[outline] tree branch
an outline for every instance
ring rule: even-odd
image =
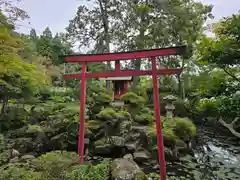
[[[239,119],[237,116],[231,123],[232,126],[234,126]]]
[[[221,67],[226,74],[227,74],[234,79],[240,82],[240,79],[235,76],[226,70],[226,68],[222,67]]]
[[[237,132],[233,127],[234,122],[233,124],[232,123],[230,124],[226,123],[223,119],[224,118],[220,117],[219,122],[221,124],[229,130],[232,134],[238,138],[240,138],[240,133]],[[233,120],[235,121],[237,119]]]

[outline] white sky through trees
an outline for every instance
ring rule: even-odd
[[[30,16],[30,24],[27,22],[19,22],[18,24],[20,25],[18,31],[25,33],[29,33],[31,28],[35,28],[38,34],[42,32],[48,25],[53,33],[54,34],[57,32],[63,32],[68,25],[68,21],[73,18],[76,12],[78,7],[82,0],[23,0],[19,6],[24,9]],[[218,20],[223,17],[233,15],[231,14],[237,13],[240,9],[240,0],[195,0],[200,1],[207,4],[213,4],[214,6],[213,10],[213,14],[216,18],[214,20],[208,21],[210,22]]]

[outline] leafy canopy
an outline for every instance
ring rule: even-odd
[[[0,94],[10,93],[8,95],[24,94],[29,94],[29,92],[33,92],[39,89],[43,85],[49,83],[48,77],[42,72],[36,68],[33,64],[29,64],[24,62],[18,52],[24,47],[24,41],[14,32],[9,27],[11,26],[6,26],[7,24],[6,18],[1,13],[0,16],[1,20],[6,22],[0,26],[0,40],[1,38],[0,45],[0,87],[1,85]]]
[[[200,51],[199,56],[200,60],[204,63],[208,63],[217,65],[219,67],[230,67],[234,65],[238,65],[240,62],[240,15],[238,14],[227,18],[225,18],[221,20],[213,26],[213,32],[214,32],[216,36],[215,38],[205,37],[202,42],[200,46]]]

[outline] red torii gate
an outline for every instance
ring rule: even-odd
[[[81,79],[80,105],[80,123],[78,145],[78,151],[80,158],[79,163],[83,165],[84,159],[84,136],[85,122],[84,115],[86,99],[86,78],[104,78],[108,77],[131,76],[140,76],[151,75],[152,79],[154,94],[154,104],[156,123],[157,136],[158,156],[159,161],[160,165],[160,175],[162,180],[166,180],[166,166],[164,154],[164,145],[163,141],[161,120],[160,115],[160,109],[157,76],[160,75],[180,74],[183,70],[178,68],[173,68],[157,69],[156,57],[161,56],[176,55],[180,55],[184,53],[186,46],[178,46],[176,47],[172,47],[157,49],[139,51],[125,52],[110,53],[100,54],[92,54],[70,55],[64,56],[67,62],[77,62],[82,64],[82,72],[77,74],[65,74],[64,77],[66,79],[72,79],[76,78]],[[142,58],[151,58],[152,64],[152,70],[120,70],[120,60],[130,60],[139,59]],[[87,73],[87,62],[102,62],[104,61],[115,61],[115,71],[111,72],[103,72]]]

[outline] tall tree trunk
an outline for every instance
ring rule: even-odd
[[[178,84],[178,88],[179,94],[182,99],[185,99],[185,88],[184,90],[185,86],[184,88],[184,83],[181,78],[182,77],[180,73],[178,76],[177,74]],[[184,69],[185,61],[186,60],[183,56],[182,60],[181,69]]]
[[[181,74],[177,75],[178,85],[178,93],[181,98],[182,98],[182,88],[181,75],[179,75]]]
[[[0,121],[2,118],[2,117],[5,113],[8,106],[8,99],[9,99],[8,95],[5,95],[3,99],[3,102],[0,116]]]
[[[145,47],[144,42],[141,42],[144,40],[145,26],[144,28],[145,17],[145,13],[142,13],[140,19],[140,33],[137,39],[138,39],[136,46],[138,50],[143,50]],[[140,79],[139,76],[134,76],[133,79],[133,89],[135,89],[139,84]],[[140,70],[141,68],[141,59],[136,59],[134,63],[134,66],[136,70]],[[147,5],[148,4],[148,0],[146,0],[145,4]]]
[[[105,44],[103,44],[104,48],[104,52],[109,53],[110,51],[110,45],[109,28],[109,22],[107,9],[107,5],[108,1],[104,0],[98,0],[100,6],[102,17],[102,21],[104,29],[104,40]],[[107,93],[110,93],[110,81],[107,81],[106,84]],[[111,70],[111,63],[109,60],[107,63],[108,70]],[[103,4],[104,2],[104,6]]]

